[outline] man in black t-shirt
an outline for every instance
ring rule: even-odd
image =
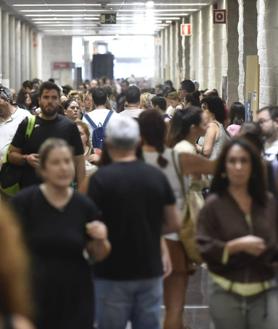
[[[156,168],[136,159],[136,148],[140,139],[138,124],[133,118],[118,116],[107,125],[106,132],[106,144],[112,163],[102,167],[89,179],[88,194],[95,202],[102,212],[103,220],[107,226],[112,247],[111,253],[107,259],[94,265],[94,272],[96,295],[96,317],[100,329],[125,328],[128,321],[132,322],[132,327],[139,329],[160,329],[160,309],[162,302],[162,267],[160,249],[160,242],[161,234],[177,231],[181,223],[176,211],[174,196],[166,177]]]
[[[8,159],[11,163],[19,166],[23,166],[23,173],[21,183],[21,187],[29,186],[40,182],[40,178],[36,174],[36,169],[38,166],[39,158],[38,154],[41,144],[47,139],[51,137],[61,138],[67,141],[73,148],[76,172],[77,183],[80,184],[85,176],[85,165],[82,142],[76,124],[65,117],[58,114],[60,102],[60,89],[56,84],[49,82],[45,82],[40,86],[39,97],[39,102],[41,113],[36,117],[34,127],[30,137],[26,138],[27,119],[23,120],[19,126],[12,141],[8,155]]]

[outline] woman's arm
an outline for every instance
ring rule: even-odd
[[[217,135],[219,129],[217,125],[213,123],[210,123],[208,126],[204,139],[203,149],[202,152],[204,156],[209,157],[211,155],[213,148]]]
[[[91,256],[97,261],[101,261],[106,258],[109,254],[111,250],[111,245],[107,237],[107,229],[105,225],[101,222],[97,221],[93,221],[93,222],[87,224],[86,227],[87,233],[92,239],[92,241],[88,242],[87,247],[87,249]]]
[[[180,159],[180,164],[183,175],[204,174],[213,174],[215,169],[216,163],[216,161],[212,161],[200,155],[187,153],[180,153],[179,157]]]
[[[164,273],[163,277],[165,278],[169,276],[171,274],[172,270],[172,264],[169,252],[168,247],[164,238],[162,236],[161,239],[161,253],[163,268],[163,273]]]

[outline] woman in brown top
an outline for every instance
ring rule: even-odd
[[[213,193],[200,213],[199,217],[197,238],[201,253],[208,266],[210,277],[209,302],[211,315],[216,329],[272,329],[277,328],[278,318],[278,292],[272,264],[276,254],[277,238],[277,217],[276,206],[274,198],[266,193],[264,170],[259,154],[245,139],[235,139],[225,146],[221,154],[211,188]]]

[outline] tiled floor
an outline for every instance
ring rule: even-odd
[[[188,325],[190,329],[210,329],[210,321],[208,308],[207,289],[207,275],[208,277],[207,270],[201,267],[195,272],[195,274],[190,277],[189,285],[187,293],[187,297],[185,313],[187,327]]]

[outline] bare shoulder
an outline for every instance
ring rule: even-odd
[[[13,327],[16,329],[35,329],[34,325],[26,318],[22,316],[18,315],[14,315],[12,320],[13,322]]]

